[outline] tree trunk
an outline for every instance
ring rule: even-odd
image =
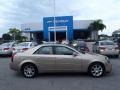
[[[94,31],[96,30],[92,31],[91,32],[91,39],[93,40],[97,40],[98,38],[98,31]]]

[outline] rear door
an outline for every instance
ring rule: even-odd
[[[55,58],[53,54],[53,50],[52,46],[44,46],[40,47],[34,54],[34,56],[36,63],[37,63],[40,70],[48,70],[49,71],[54,70],[55,60]]]

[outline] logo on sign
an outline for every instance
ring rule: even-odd
[[[69,21],[67,20],[56,20],[55,19],[55,23],[67,23]],[[52,21],[47,21],[47,23],[53,23],[54,21],[54,20]]]

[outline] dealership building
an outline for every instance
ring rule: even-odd
[[[56,40],[61,40],[65,39],[67,40],[84,39],[91,39],[89,38],[93,39],[97,37],[97,34],[95,34],[96,32],[89,30],[88,27],[94,20],[73,20],[73,16],[63,16],[59,17],[44,17],[43,20],[42,20],[38,23],[30,23],[22,24],[21,26],[21,30],[24,36],[25,35],[29,41],[32,40],[37,41],[39,44],[39,42],[44,40],[45,41],[54,41],[55,37],[56,34]]]

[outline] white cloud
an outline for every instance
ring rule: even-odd
[[[60,16],[69,15],[73,15],[74,17],[74,19],[84,20],[88,19],[92,20],[97,19],[102,19],[106,25],[108,27],[101,33],[103,33],[111,35],[111,33],[115,30],[116,30],[120,28],[120,12],[119,8],[120,4],[120,1],[116,0],[55,0],[56,2],[56,6],[55,11],[56,9],[56,15]],[[28,22],[41,22],[42,18],[48,16],[53,16],[53,0],[35,0],[37,1],[31,0],[0,0],[0,35],[3,33],[7,32],[10,27],[20,27],[20,24]],[[5,31],[1,31],[1,30],[5,29],[3,30]]]

